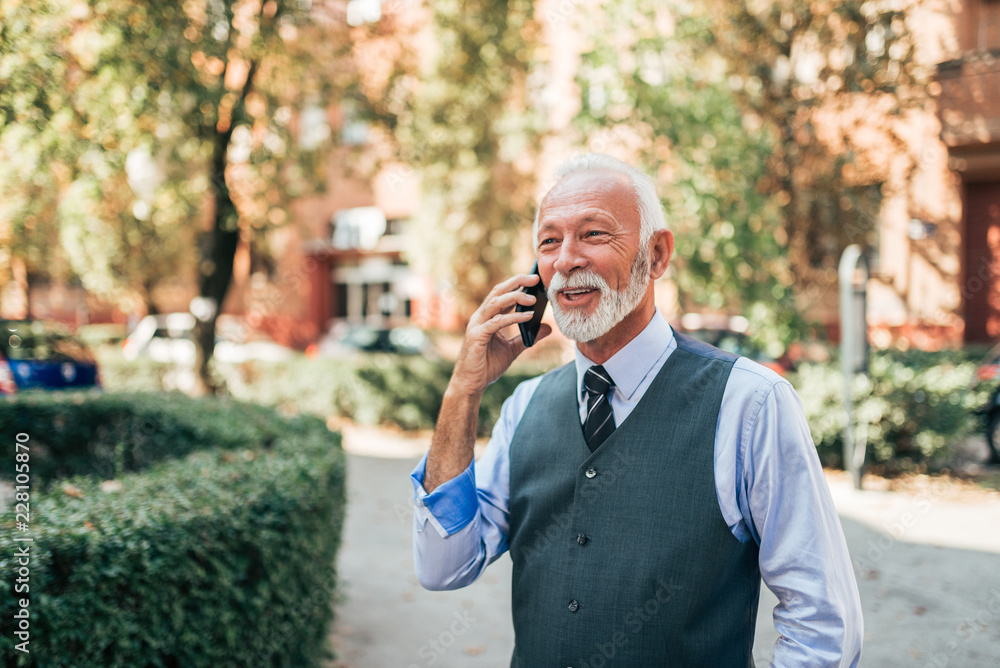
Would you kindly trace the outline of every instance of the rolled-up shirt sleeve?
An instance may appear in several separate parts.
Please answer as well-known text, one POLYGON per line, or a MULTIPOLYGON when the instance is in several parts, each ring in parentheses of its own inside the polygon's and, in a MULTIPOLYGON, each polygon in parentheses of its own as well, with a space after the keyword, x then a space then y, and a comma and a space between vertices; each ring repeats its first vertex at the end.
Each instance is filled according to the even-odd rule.
POLYGON ((760 549, 759 560, 762 578, 780 601, 773 613, 778 636, 771 666, 853 667, 859 664, 863 631, 863 622, 857 585, 844 535, 797 395, 786 381, 780 381, 758 396, 759 409, 745 425, 743 437, 745 448, 742 475, 746 501, 760 549))
POLYGON ((473 463, 461 474, 437 487, 432 493, 428 494, 423 487, 427 455, 426 454, 411 475, 415 496, 415 514, 419 520, 430 521, 442 538, 456 533, 475 519, 478 508, 478 502, 473 463))
POLYGON ((485 569, 508 549, 509 508, 509 446, 515 431, 540 378, 521 383, 505 402, 488 444, 481 457, 459 475, 437 487, 428 495, 423 487, 426 455, 410 475, 414 491, 414 561, 417 578, 425 588, 433 590, 450 590, 467 586, 477 579, 485 569))

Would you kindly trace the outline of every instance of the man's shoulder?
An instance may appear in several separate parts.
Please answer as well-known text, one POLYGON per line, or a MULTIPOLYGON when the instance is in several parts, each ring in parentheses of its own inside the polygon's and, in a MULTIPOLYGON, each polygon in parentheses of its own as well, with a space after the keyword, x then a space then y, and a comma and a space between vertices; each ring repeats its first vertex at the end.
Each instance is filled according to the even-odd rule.
POLYGON ((736 354, 725 351, 701 340, 678 331, 674 330, 674 338, 678 349, 701 358, 708 360, 716 360, 726 362, 735 362, 738 356, 736 354))
POLYGON ((794 389, 786 379, 771 369, 741 355, 733 364, 722 402, 722 412, 732 418, 739 416, 739 424, 743 425, 741 431, 758 420, 762 412, 777 411, 775 417, 794 414, 801 411, 800 402, 794 389))
POLYGON ((738 394, 749 400, 753 398, 767 396, 776 385, 784 385, 791 389, 790 383, 778 373, 762 364, 743 356, 723 350, 690 336, 674 331, 678 348, 710 362, 732 364, 727 383, 727 394, 738 394))
POLYGON ((776 385, 785 385, 791 387, 790 383, 778 373, 762 364, 740 355, 734 362, 729 380, 730 385, 742 388, 756 394, 768 394, 776 385))

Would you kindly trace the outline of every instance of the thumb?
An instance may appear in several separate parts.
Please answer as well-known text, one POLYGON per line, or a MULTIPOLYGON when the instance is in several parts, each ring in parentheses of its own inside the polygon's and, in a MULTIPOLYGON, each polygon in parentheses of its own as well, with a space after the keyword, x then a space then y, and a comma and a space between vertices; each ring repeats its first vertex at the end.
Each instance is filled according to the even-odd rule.
MULTIPOLYGON (((527 348, 524 343, 520 333, 518 333, 507 340, 512 346, 513 358, 520 356, 527 348)), ((535 344, 542 339, 552 333, 552 327, 545 323, 541 323, 535 338, 535 344)))
POLYGON ((539 328, 535 341, 537 342, 551 334, 553 330, 551 326, 546 323, 542 323, 539 328))

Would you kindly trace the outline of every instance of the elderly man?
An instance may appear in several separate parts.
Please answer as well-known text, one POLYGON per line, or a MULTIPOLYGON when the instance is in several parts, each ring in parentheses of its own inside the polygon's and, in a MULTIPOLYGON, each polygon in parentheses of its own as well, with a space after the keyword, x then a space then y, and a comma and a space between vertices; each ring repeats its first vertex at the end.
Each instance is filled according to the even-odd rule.
MULTIPOLYGON (((540 278, 522 274, 497 285, 472 318, 442 406, 430 451, 411 476, 415 491, 415 557, 418 579, 428 589, 454 589, 470 584, 507 549, 513 561, 512 602, 515 644, 511 665, 522 668, 694 666, 750 666, 761 577, 780 600, 773 617, 780 636, 774 648, 773 666, 855 666, 859 662, 862 633, 860 602, 849 555, 798 398, 788 383, 766 368, 672 331, 655 306, 653 283, 668 267, 674 244, 651 179, 610 156, 590 154, 566 163, 539 208, 534 228, 539 273, 561 332, 576 341, 575 362, 521 384, 506 402, 483 457, 473 464, 473 448, 480 397, 524 349, 520 337, 505 337, 504 328, 531 318, 514 307, 535 303, 522 289, 540 278)), ((539 339, 552 331, 543 324, 539 339)))

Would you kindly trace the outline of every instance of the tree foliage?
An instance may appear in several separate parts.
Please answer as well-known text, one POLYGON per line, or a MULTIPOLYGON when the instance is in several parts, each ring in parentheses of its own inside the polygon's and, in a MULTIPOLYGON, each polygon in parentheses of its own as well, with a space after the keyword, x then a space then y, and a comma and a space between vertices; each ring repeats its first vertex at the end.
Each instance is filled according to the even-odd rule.
POLYGON ((412 258, 415 265, 451 284, 467 315, 477 306, 493 286, 512 272, 511 250, 534 216, 533 194, 538 143, 545 130, 539 112, 529 104, 532 68, 538 28, 532 15, 532 2, 497 2, 482 0, 473 3, 435 2, 429 29, 430 52, 413 51, 407 59, 401 58, 384 97, 369 97, 371 116, 392 131, 403 161, 419 172, 424 193, 414 219, 412 258))
MULTIPOLYGON (((319 183, 316 170, 329 137, 328 126, 304 127, 297 113, 302 106, 327 107, 331 91, 344 86, 351 68, 331 66, 346 53, 346 22, 325 4, 290 0, 189 0, 183 3, 151 3, 129 0, 30 3, 3 0, 0 105, 5 118, 0 141, 4 156, 19 156, 6 168, 4 217, 14 231, 54 222, 71 265, 89 291, 121 300, 146 299, 157 279, 187 274, 197 281, 200 295, 219 308, 231 282, 234 252, 241 237, 254 244, 257 230, 286 221, 286 201, 319 183)), ((216 309, 209 311, 196 332, 200 367, 205 369, 213 348, 216 309)))
POLYGON ((710 45, 726 59, 736 98, 744 114, 756 116, 775 139, 768 167, 769 177, 760 185, 781 202, 792 268, 799 283, 831 283, 840 252, 849 243, 875 246, 884 172, 861 164, 853 134, 861 131, 878 132, 885 150, 906 156, 906 146, 897 135, 893 120, 907 109, 926 102, 927 72, 914 60, 914 38, 907 26, 906 3, 883 3, 860 0, 834 2, 757 0, 746 4, 724 0, 713 5, 710 45))
POLYGON ((877 244, 876 224, 881 194, 879 183, 865 180, 854 166, 849 127, 835 143, 817 139, 818 112, 864 107, 880 101, 880 116, 854 114, 858 124, 881 124, 891 138, 891 116, 919 95, 919 74, 910 63, 913 45, 900 12, 856 1, 827 4, 803 1, 742 3, 719 0, 703 10, 683 3, 653 8, 638 2, 605 2, 597 20, 589 15, 584 31, 590 43, 578 76, 583 98, 577 125, 586 134, 608 129, 640 137, 638 153, 645 169, 659 176, 668 219, 677 236, 676 277, 682 308, 738 311, 749 317, 759 338, 775 352, 809 328, 801 314, 812 297, 835 280, 836 260, 847 243, 877 244))
POLYGON ((59 235, 55 214, 59 181, 65 181, 68 173, 66 167, 72 160, 76 146, 72 140, 76 119, 64 88, 50 83, 53 78, 67 80, 70 69, 58 46, 68 38, 68 30, 60 3, 45 0, 31 4, 2 0, 0 4, 0 223, 1 287, 9 281, 12 261, 23 263, 30 274, 45 274, 58 269, 51 264, 58 257, 59 235))

